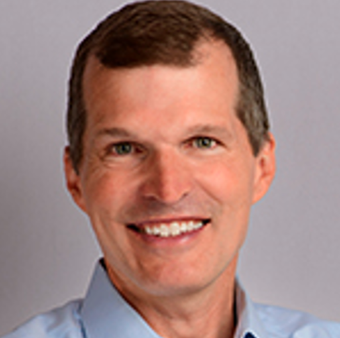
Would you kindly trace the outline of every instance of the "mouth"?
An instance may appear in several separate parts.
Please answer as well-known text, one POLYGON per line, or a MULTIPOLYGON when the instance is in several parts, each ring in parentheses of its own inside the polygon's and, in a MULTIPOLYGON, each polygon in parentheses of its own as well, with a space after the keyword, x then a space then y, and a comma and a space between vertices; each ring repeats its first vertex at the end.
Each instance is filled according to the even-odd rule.
POLYGON ((210 219, 202 219, 200 220, 184 220, 169 221, 151 222, 144 222, 140 224, 129 224, 127 227, 131 230, 136 232, 140 234, 162 238, 177 237, 182 235, 191 233, 199 230, 209 223, 210 223, 210 219))

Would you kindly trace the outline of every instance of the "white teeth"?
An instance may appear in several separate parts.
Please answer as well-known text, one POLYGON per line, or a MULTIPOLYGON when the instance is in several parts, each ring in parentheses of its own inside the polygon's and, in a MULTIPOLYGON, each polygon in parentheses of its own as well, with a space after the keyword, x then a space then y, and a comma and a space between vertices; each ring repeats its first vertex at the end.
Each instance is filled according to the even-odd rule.
POLYGON ((180 231, 182 232, 186 232, 187 230, 187 223, 183 222, 182 222, 180 227, 180 231))
POLYGON ((160 228, 154 227, 152 230, 152 234, 155 235, 160 235, 161 231, 160 228))
POLYGON ((160 236, 163 237, 168 237, 170 234, 170 229, 164 224, 163 223, 160 227, 160 236))
POLYGON ((158 225, 148 225, 144 227, 145 234, 152 235, 166 238, 171 236, 173 237, 181 235, 181 234, 196 230, 197 230, 203 226, 203 222, 202 221, 198 221, 178 222, 175 221, 168 224, 163 223, 157 226, 158 225))
POLYGON ((189 221, 191 222, 188 222, 187 227, 187 231, 191 231, 194 230, 195 226, 195 223, 193 221, 189 221))
POLYGON ((200 228, 201 226, 201 224, 195 223, 194 224, 194 230, 196 230, 200 228))
POLYGON ((179 223, 175 222, 172 222, 170 225, 170 231, 172 236, 176 236, 180 234, 181 233, 179 223))

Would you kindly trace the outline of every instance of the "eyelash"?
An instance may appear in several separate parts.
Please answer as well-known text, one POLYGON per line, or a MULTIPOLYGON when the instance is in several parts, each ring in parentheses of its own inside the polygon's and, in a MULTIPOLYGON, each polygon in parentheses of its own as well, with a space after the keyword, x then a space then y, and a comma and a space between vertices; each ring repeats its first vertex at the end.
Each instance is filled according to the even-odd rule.
POLYGON ((107 152, 110 154, 114 153, 115 156, 121 157, 129 155, 133 153, 138 153, 142 152, 141 147, 139 147, 133 143, 128 141, 124 142, 120 142, 113 144, 110 145, 107 152), (119 150, 118 151, 119 147, 129 147, 128 151, 126 153, 122 148, 119 150), (123 150, 123 152, 119 151, 122 150, 123 150))

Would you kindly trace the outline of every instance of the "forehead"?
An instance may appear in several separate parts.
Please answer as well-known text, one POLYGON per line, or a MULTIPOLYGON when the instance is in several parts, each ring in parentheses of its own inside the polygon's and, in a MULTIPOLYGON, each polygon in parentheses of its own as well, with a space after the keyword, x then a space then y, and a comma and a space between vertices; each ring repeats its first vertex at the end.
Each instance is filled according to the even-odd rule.
POLYGON ((134 68, 123 68, 111 69, 104 67, 93 55, 89 59, 84 73, 83 82, 84 101, 89 120, 101 118, 101 114, 110 107, 111 111, 117 113, 116 107, 123 107, 126 112, 142 107, 147 108, 147 98, 154 107, 158 107, 160 111, 163 106, 172 104, 173 109, 186 107, 190 104, 190 110, 200 110, 212 108, 222 104, 228 104, 234 108, 238 94, 238 79, 236 65, 230 49, 221 41, 208 42, 202 43, 195 50, 195 63, 191 66, 183 67, 164 65, 143 66, 134 68))

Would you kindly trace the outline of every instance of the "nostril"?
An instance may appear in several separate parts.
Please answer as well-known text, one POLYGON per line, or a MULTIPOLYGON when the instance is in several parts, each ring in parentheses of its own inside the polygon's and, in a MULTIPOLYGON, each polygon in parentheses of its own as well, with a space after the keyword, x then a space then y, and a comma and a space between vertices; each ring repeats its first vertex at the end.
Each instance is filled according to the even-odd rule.
POLYGON ((187 163, 181 154, 178 153, 178 150, 167 147, 165 148, 159 149, 153 153, 145 163, 143 179, 141 183, 141 192, 144 197, 149 199, 152 198, 166 204, 171 204, 176 203, 190 192, 192 184, 192 173, 187 167, 187 163))

